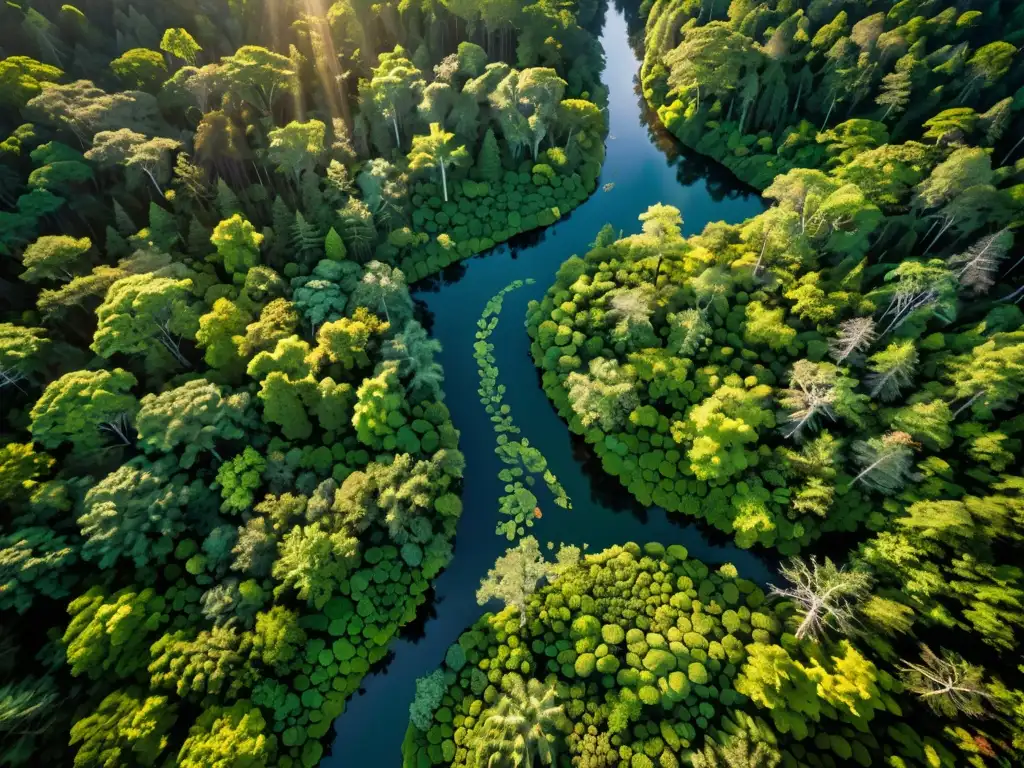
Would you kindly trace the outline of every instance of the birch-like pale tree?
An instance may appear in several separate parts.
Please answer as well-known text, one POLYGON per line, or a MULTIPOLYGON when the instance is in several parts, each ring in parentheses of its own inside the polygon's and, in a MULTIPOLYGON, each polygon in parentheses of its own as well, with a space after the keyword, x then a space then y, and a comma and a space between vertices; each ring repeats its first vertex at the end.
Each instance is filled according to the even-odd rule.
POLYGON ((771 594, 791 601, 795 604, 801 619, 795 634, 798 639, 808 638, 818 642, 830 631, 846 637, 856 633, 858 629, 857 609, 868 596, 872 581, 871 575, 863 571, 838 567, 828 558, 820 566, 813 556, 809 563, 799 558, 794 558, 780 569, 781 574, 791 585, 787 587, 770 586, 771 594))
POLYGON ((442 184, 444 202, 448 201, 447 171, 451 167, 459 167, 467 165, 471 162, 471 158, 464 145, 456 145, 455 134, 443 130, 440 123, 430 123, 430 134, 426 136, 413 136, 412 149, 408 157, 410 170, 417 171, 429 168, 435 168, 439 171, 442 184))
POLYGON ((984 670, 968 662, 955 653, 943 651, 941 658, 926 645, 922 645, 920 663, 904 662, 900 668, 905 688, 915 694, 937 714, 948 717, 963 715, 974 717, 983 715, 985 701, 991 697, 983 681, 984 670))
POLYGON ((860 483, 869 488, 885 495, 892 495, 900 491, 912 477, 913 453, 916 444, 910 435, 904 432, 896 431, 885 434, 879 438, 871 438, 866 441, 855 441, 852 445, 855 463, 862 468, 850 485, 860 483))
POLYGON ((533 536, 522 538, 518 545, 499 557, 482 582, 476 594, 478 604, 483 605, 492 599, 498 599, 508 606, 514 606, 519 612, 521 626, 525 626, 527 602, 542 580, 552 575, 552 565, 546 561, 540 551, 538 542, 533 536))
POLYGON ((808 360, 801 360, 794 363, 790 376, 789 387, 780 393, 779 403, 788 411, 788 424, 784 431, 787 438, 799 436, 804 429, 813 429, 821 415, 834 422, 835 418, 833 407, 837 396, 835 384, 838 374, 837 368, 829 364, 815 363, 808 360))
POLYGON ((948 321, 954 320, 956 279, 942 261, 933 259, 926 262, 915 260, 907 260, 885 275, 885 282, 896 282, 888 304, 879 321, 889 321, 880 335, 884 336, 902 326, 917 311, 926 310, 948 321))
POLYGON ((973 295, 986 294, 996 281, 996 272, 1001 262, 1006 256, 1014 240, 1013 232, 1005 228, 997 232, 982 238, 965 251, 952 256, 947 263, 961 285, 970 290, 973 295))
POLYGON ((838 328, 837 337, 830 340, 829 345, 830 355, 836 363, 841 363, 852 357, 856 358, 870 347, 875 338, 875 323, 871 317, 858 317, 841 322, 838 328))

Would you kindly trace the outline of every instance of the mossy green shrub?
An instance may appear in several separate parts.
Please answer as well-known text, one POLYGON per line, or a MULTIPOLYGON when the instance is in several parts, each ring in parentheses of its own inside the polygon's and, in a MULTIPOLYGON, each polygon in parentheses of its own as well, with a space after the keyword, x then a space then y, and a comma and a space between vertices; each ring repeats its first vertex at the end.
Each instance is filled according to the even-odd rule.
POLYGON ((498 523, 496 532, 511 541, 518 535, 522 536, 536 519, 537 499, 530 489, 540 477, 554 498, 554 503, 564 509, 572 509, 572 503, 556 476, 547 467, 547 461, 540 449, 531 445, 527 438, 515 438, 520 432, 513 420, 510 406, 503 402, 506 389, 499 381, 499 373, 494 355, 494 345, 488 341, 498 324, 504 299, 508 293, 534 283, 532 279, 512 282, 488 301, 478 321, 474 354, 480 380, 478 394, 492 422, 496 438, 495 452, 506 466, 499 474, 499 478, 504 484, 504 493, 499 502, 499 510, 510 519, 498 523))
POLYGON ((954 765, 946 748, 930 734, 918 735, 897 717, 908 703, 897 682, 848 643, 802 644, 784 631, 788 606, 768 607, 763 591, 727 565, 715 570, 689 557, 684 546, 630 543, 583 557, 530 597, 524 625, 514 608, 485 615, 458 639, 460 666, 442 665, 446 687, 429 722, 417 707, 417 724, 410 724, 403 746, 404 766, 475 766, 493 756, 498 765, 512 765, 510 737, 495 739, 493 725, 511 702, 515 712, 526 683, 554 692, 548 703, 560 711, 531 732, 532 719, 522 726, 534 744, 543 738, 557 765, 684 766, 709 743, 722 745, 742 736, 779 758, 784 766, 880 766, 890 754, 904 755, 901 766, 954 765))

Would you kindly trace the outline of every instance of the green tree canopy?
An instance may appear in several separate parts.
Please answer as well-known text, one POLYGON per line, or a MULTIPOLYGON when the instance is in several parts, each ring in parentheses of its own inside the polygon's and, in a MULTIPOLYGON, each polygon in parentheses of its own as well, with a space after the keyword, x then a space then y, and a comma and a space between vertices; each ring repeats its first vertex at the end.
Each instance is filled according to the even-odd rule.
POLYGON ((108 358, 117 353, 129 354, 152 353, 152 346, 155 342, 183 367, 191 365, 180 349, 180 337, 193 338, 198 328, 198 313, 194 308, 190 292, 193 284, 191 280, 161 277, 151 273, 130 276, 119 279, 110 288, 103 303, 97 310, 98 325, 91 348, 102 357, 108 358))
POLYGON ((56 280, 71 281, 83 257, 92 247, 92 241, 87 237, 75 238, 64 235, 40 237, 27 248, 22 258, 24 269, 20 277, 23 281, 32 283, 44 280, 56 280))
POLYGON ((270 115, 277 98, 291 91, 296 73, 292 61, 287 57, 273 52, 260 46, 248 45, 239 48, 233 55, 222 58, 219 76, 226 92, 236 95, 253 105, 265 115, 270 115))
POLYGON ((43 63, 27 56, 9 56, 0 61, 0 105, 15 110, 25 106, 32 99, 41 93, 43 83, 57 82, 63 76, 63 71, 58 67, 43 63))
POLYGON ((69 373, 50 383, 32 409, 30 429, 35 441, 46 448, 53 449, 66 442, 71 443, 82 455, 99 451, 111 437, 126 445, 135 443, 129 425, 139 405, 130 390, 138 383, 133 375, 119 368, 110 371, 77 371, 69 373))
POLYGON ((180 28, 168 28, 164 33, 160 43, 160 50, 170 54, 180 59, 190 66, 195 66, 197 54, 203 50, 187 30, 180 28))
POLYGON ((471 159, 464 146, 456 146, 454 134, 444 131, 438 123, 431 123, 429 136, 414 136, 409 157, 410 169, 416 171, 428 168, 436 168, 441 174, 444 201, 448 202, 447 172, 449 168, 469 165, 471 159))
POLYGON ((93 680, 104 678, 128 678, 148 664, 151 634, 167 621, 166 601, 152 589, 145 589, 138 592, 126 589, 110 594, 97 585, 71 602, 67 609, 71 617, 62 641, 66 649, 67 661, 73 675, 86 675, 93 680))
POLYGON ((287 125, 269 132, 268 159, 277 166, 278 172, 292 175, 297 183, 304 172, 313 172, 323 159, 326 151, 325 147, 326 125, 319 120, 310 120, 303 123, 292 121, 287 125))
POLYGON ((190 483, 186 474, 176 472, 178 464, 172 456, 154 462, 139 456, 103 478, 86 493, 83 503, 83 511, 77 520, 83 537, 82 556, 102 569, 111 568, 119 559, 128 560, 140 568, 154 562, 163 562, 173 550, 175 541, 186 529, 186 509, 200 516, 211 495, 200 480, 190 483))
POLYGON ((273 565, 273 576, 278 583, 274 594, 282 594, 293 589, 300 599, 305 600, 314 607, 320 610, 337 591, 341 582, 348 574, 350 568, 357 562, 359 545, 358 540, 344 532, 329 533, 319 522, 308 526, 297 526, 284 536, 281 544, 279 557, 273 565))
POLYGON ((176 707, 166 696, 148 696, 140 688, 128 688, 108 694, 91 713, 76 722, 71 728, 70 744, 77 747, 74 763, 75 768, 101 768, 118 762, 123 754, 130 754, 143 767, 153 766, 167 747, 170 740, 169 733, 176 720, 176 707))
POLYGON ((0 323, 0 390, 10 386, 21 389, 21 382, 27 380, 42 368, 41 352, 49 345, 44 329, 27 327, 8 323, 0 323))
POLYGON ((264 235, 258 232, 253 225, 238 213, 218 223, 209 241, 216 247, 216 259, 221 263, 228 274, 237 279, 243 279, 248 270, 257 265, 260 259, 260 246, 264 239, 264 235))
POLYGON ((183 768, 207 768, 211 766, 246 766, 250 768, 264 768, 274 764, 277 747, 277 738, 271 733, 267 733, 267 724, 260 709, 244 699, 234 702, 230 708, 212 707, 203 711, 192 727, 177 757, 177 764, 183 768))
POLYGON ((127 88, 136 90, 155 91, 162 84, 166 74, 166 65, 160 52, 143 48, 135 48, 125 52, 119 57, 111 62, 110 68, 127 88))
POLYGON ((184 447, 179 463, 181 467, 187 469, 193 465, 202 451, 208 451, 219 460, 223 460, 215 447, 218 442, 238 440, 246 436, 247 431, 255 426, 250 408, 250 398, 247 392, 226 395, 220 387, 204 379, 195 379, 178 387, 159 394, 150 394, 142 398, 136 421, 140 447, 149 454, 174 452, 184 447))

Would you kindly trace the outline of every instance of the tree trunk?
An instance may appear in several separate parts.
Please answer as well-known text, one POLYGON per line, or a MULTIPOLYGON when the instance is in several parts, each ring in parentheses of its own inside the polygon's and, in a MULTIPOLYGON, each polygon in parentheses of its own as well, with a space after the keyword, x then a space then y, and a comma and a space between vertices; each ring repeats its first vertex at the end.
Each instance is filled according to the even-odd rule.
POLYGON ((960 413, 969 407, 980 397, 985 394, 986 390, 981 390, 969 399, 967 403, 966 403, 955 411, 953 415, 954 419, 958 417, 960 413))
POLYGON ((122 429, 117 420, 106 424, 102 425, 105 429, 118 437, 124 445, 131 445, 132 441, 130 440, 122 429))
POLYGON ((442 182, 443 187, 444 201, 448 203, 448 197, 446 179, 446 173, 445 164, 443 160, 439 162, 441 172, 442 182))
POLYGON ((824 131, 833 110, 836 102, 835 96, 832 101, 829 109, 827 113, 823 124, 819 132, 824 131))
POLYGON ((183 356, 178 348, 172 343, 164 339, 160 339, 161 343, 184 368, 191 368, 191 365, 187 359, 183 356))
POLYGON ((337 79, 339 91, 339 104, 343 120, 348 131, 349 140, 354 139, 354 125, 348 98, 348 89, 345 76, 342 76, 337 79))
POLYGON ((924 253, 925 256, 930 252, 940 238, 952 225, 955 221, 955 217, 950 217, 947 221, 940 229, 931 242, 924 253))
POLYGON ((797 639, 803 639, 816 620, 817 618, 818 612, 816 608, 812 607, 807 612, 804 617, 795 634, 797 639))
POLYGON ((160 334, 157 339, 161 343, 184 368, 191 368, 191 364, 182 354, 175 339, 164 324, 159 325, 160 334))
POLYGON ((1023 256, 1015 262, 1012 266, 1003 273, 1003 277, 1007 276, 1015 270, 1024 260, 1024 256, 1023 256))
POLYGON ((143 172, 149 177, 158 192, 158 194, 161 198, 165 197, 162 191, 153 174, 147 169, 143 168, 143 172))
POLYGON ((1021 139, 1017 141, 1015 145, 1014 145, 1006 155, 1001 162, 1000 165, 1005 165, 1010 158, 1016 150, 1024 141, 1024 135, 1022 135, 1021 139))
POLYGON ((854 485, 876 468, 893 457, 895 453, 896 452, 885 454, 863 470, 855 477, 851 483, 851 487, 854 485))
POLYGON ((756 277, 761 267, 763 258, 768 242, 770 235, 774 228, 774 223, 773 226, 766 232, 765 237, 759 257, 755 265, 754 276, 756 277))

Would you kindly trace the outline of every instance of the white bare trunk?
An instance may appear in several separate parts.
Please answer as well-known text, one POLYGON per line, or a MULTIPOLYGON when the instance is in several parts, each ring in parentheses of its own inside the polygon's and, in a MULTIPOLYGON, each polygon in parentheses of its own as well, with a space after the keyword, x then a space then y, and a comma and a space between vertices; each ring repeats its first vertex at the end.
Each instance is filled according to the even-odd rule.
POLYGON ((818 613, 818 606, 814 605, 808 609, 804 617, 795 634, 798 639, 803 639, 811 628, 817 619, 818 613))
POLYGON ((1006 165, 1007 162, 1021 144, 1024 143, 1024 135, 1022 135, 1021 139, 1019 139, 1006 155, 1001 162, 1001 165, 1006 165))
POLYGON ((145 168, 142 168, 143 172, 148 176, 157 190, 160 197, 164 197, 164 193, 163 193, 161 188, 152 172, 145 168))
POLYGON ((955 411, 953 415, 954 419, 958 417, 960 413, 967 409, 969 407, 980 397, 985 394, 985 390, 982 390, 970 398, 967 403, 966 403, 955 411))
POLYGON ((827 125, 833 110, 836 102, 836 98, 834 97, 827 113, 823 124, 820 130, 820 133, 824 131, 827 125))
POLYGON ((184 368, 191 368, 191 364, 181 353, 178 343, 174 337, 165 326, 161 325, 158 340, 184 368))
POLYGON ((935 236, 923 254, 927 255, 946 231, 952 226, 955 221, 955 217, 949 217, 935 236))

